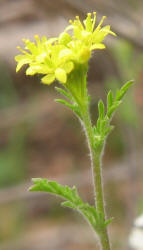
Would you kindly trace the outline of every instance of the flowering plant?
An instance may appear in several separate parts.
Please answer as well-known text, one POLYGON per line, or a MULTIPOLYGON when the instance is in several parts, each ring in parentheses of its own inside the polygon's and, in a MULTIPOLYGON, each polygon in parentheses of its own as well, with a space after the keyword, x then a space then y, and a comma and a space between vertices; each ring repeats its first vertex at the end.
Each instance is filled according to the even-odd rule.
POLYGON ((93 174, 94 192, 95 206, 92 206, 87 203, 84 203, 78 194, 76 187, 71 188, 67 186, 63 186, 55 182, 40 178, 33 179, 34 184, 30 189, 30 191, 42 191, 61 196, 66 201, 61 204, 64 206, 69 207, 78 211, 84 216, 97 234, 99 239, 101 250, 111 250, 107 230, 107 226, 111 221, 111 219, 106 219, 103 193, 102 178, 101 172, 102 164, 101 165, 105 142, 108 135, 113 128, 110 124, 112 116, 117 108, 121 103, 123 97, 132 83, 132 81, 127 82, 121 89, 117 91, 115 95, 110 91, 107 96, 107 107, 105 111, 105 106, 102 100, 99 101, 98 108, 99 116, 95 125, 92 125, 89 109, 90 103, 90 97, 87 88, 87 83, 88 61, 92 55, 92 51, 105 48, 103 41, 108 34, 115 36, 115 32, 112 32, 109 25, 102 27, 105 17, 103 17, 95 29, 96 21, 96 14, 94 11, 93 14, 88 13, 86 18, 82 23, 77 16, 74 21, 70 20, 70 24, 59 37, 47 39, 45 36, 40 39, 37 35, 35 37, 36 43, 30 41, 26 39, 22 40, 25 44, 25 50, 18 47, 22 54, 16 56, 15 59, 17 63, 16 71, 19 71, 23 65, 28 64, 26 72, 27 75, 42 74, 41 82, 45 84, 50 84, 57 80, 60 82, 62 88, 56 87, 56 90, 66 98, 64 99, 57 99, 56 101, 65 105, 73 111, 79 119, 84 129, 88 144, 91 160, 91 166, 93 174))

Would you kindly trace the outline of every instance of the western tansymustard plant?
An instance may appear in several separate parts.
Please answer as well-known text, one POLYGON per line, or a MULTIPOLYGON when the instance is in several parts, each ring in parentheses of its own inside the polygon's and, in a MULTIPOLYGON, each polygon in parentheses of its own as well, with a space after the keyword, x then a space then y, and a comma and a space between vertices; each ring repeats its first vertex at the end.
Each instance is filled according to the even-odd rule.
POLYGON ((115 36, 115 33, 110 30, 110 25, 102 26, 105 17, 102 17, 100 22, 96 27, 96 12, 92 13, 94 14, 88 13, 86 18, 82 23, 77 16, 74 21, 70 20, 70 24, 59 37, 47 39, 45 36, 40 39, 36 34, 35 38, 36 42, 32 42, 27 39, 22 39, 25 45, 24 49, 18 47, 22 53, 16 56, 17 66, 16 71, 19 71, 23 65, 28 64, 26 75, 42 74, 41 82, 48 85, 58 80, 62 87, 56 87, 56 90, 66 98, 64 99, 57 99, 56 101, 63 104, 72 110, 79 119, 84 129, 87 140, 90 153, 91 162, 91 166, 93 174, 94 192, 95 206, 92 206, 87 203, 83 202, 78 193, 76 187, 71 188, 67 186, 63 186, 54 181, 50 181, 47 179, 37 178, 32 180, 34 184, 30 189, 30 191, 42 191, 51 193, 57 195, 66 200, 61 204, 64 206, 69 207, 78 211, 83 215, 98 235, 101 249, 103 250, 107 250, 111 249, 107 230, 107 226, 112 220, 105 217, 105 210, 103 192, 101 168, 102 170, 102 158, 106 139, 108 135, 113 128, 110 124, 113 115, 118 106, 121 104, 123 97, 132 83, 132 81, 127 82, 121 89, 117 91, 115 95, 110 91, 107 96, 106 110, 102 100, 99 101, 98 108, 99 116, 95 125, 92 125, 89 108, 90 106, 90 97, 87 88, 87 82, 88 62, 91 57, 94 50, 106 48, 103 41, 108 34, 115 36))

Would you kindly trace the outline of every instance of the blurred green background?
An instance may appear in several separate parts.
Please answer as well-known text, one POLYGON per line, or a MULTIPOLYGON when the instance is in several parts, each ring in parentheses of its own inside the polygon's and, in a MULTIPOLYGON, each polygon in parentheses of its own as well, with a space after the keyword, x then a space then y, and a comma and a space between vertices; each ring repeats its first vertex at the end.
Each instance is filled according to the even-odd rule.
POLYGON ((135 85, 126 96, 124 101, 113 120, 115 128, 108 140, 103 163, 104 168, 103 172, 107 214, 115 218, 109 229, 113 250, 124 250, 131 249, 128 245, 128 238, 135 218, 143 212, 143 122, 142 114, 143 102, 143 21, 142 13, 143 4, 141 0, 100 1, 96 0, 40 0, 0 0, 0 7, 0 139, 0 250, 89 250, 98 249, 95 245, 95 237, 86 223, 77 214, 70 210, 61 208, 58 199, 49 195, 27 192, 32 177, 44 177, 58 180, 62 184, 77 185, 82 198, 93 204, 93 199, 89 158, 84 136, 79 123, 70 111, 53 100, 58 96, 54 89, 55 84, 49 87, 42 85, 38 76, 28 77, 24 75, 24 69, 16 75, 15 70, 16 64, 13 57, 18 54, 17 45, 22 45, 21 38, 33 38, 34 34, 44 35, 52 37, 59 34, 67 24, 69 19, 73 19, 78 14, 82 19, 87 12, 97 11, 98 22, 102 15, 108 16, 107 22, 117 34, 116 38, 109 37, 106 39, 107 49, 103 51, 96 51, 92 57, 88 77, 88 83, 89 91, 92 97, 92 104, 91 108, 93 123, 97 117, 97 103, 100 97, 105 101, 106 95, 109 89, 115 90, 128 80, 135 79, 135 85))

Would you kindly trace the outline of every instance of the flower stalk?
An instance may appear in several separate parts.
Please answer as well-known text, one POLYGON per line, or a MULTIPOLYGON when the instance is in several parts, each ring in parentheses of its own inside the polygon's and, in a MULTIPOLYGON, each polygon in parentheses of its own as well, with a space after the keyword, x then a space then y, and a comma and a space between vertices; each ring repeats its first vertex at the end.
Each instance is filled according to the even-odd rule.
MULTIPOLYGON (((102 160, 103 152, 103 148, 102 144, 99 151, 98 149, 97 152, 94 148, 94 135, 91 120, 89 111, 89 107, 87 105, 85 112, 82 116, 83 118, 83 123, 85 134, 86 135, 89 149, 90 155, 91 166, 93 178, 94 198, 95 202, 95 206, 96 210, 102 217, 104 221, 106 221, 104 201, 103 187, 102 172, 102 160)), ((109 236, 108 235, 107 228, 101 228, 103 229, 99 231, 99 238, 102 250, 110 250, 109 236)))

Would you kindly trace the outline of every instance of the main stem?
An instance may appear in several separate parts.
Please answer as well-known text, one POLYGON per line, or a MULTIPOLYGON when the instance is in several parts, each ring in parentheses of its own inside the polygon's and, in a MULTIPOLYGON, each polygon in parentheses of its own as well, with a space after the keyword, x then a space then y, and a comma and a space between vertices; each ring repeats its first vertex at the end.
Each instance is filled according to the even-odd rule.
MULTIPOLYGON (((103 193, 102 176, 102 171, 101 167, 102 163, 102 150, 100 150, 96 152, 94 148, 93 149, 94 140, 94 136, 91 121, 89 113, 88 107, 85 108, 82 114, 82 115, 85 131, 88 142, 89 149, 90 153, 91 160, 91 164, 93 175, 94 188, 95 200, 95 204, 97 212, 101 214, 103 216, 104 222, 106 218, 105 216, 104 197, 103 193)), ((111 249, 110 246, 108 234, 106 226, 104 229, 99 232, 99 236, 102 250, 109 250, 111 249)))

